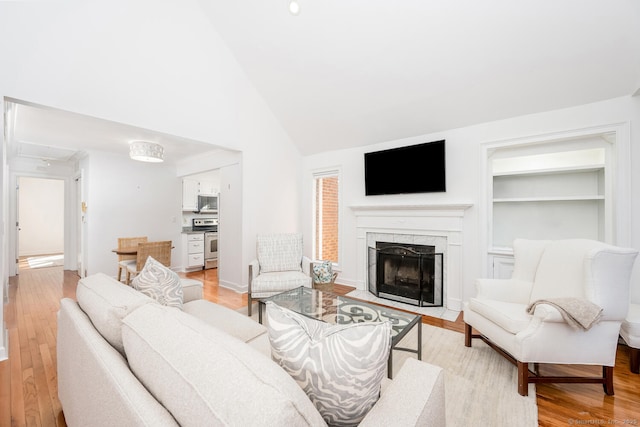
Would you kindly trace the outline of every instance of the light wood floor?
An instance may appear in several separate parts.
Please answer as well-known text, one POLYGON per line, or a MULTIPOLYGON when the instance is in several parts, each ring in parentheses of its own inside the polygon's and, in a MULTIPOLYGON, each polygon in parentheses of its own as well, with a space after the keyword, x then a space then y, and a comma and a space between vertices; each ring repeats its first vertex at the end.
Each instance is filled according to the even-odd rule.
MULTIPOLYGON (((75 272, 63 271, 61 267, 21 270, 19 276, 10 278, 9 301, 5 308, 5 320, 9 335, 10 360, 0 362, 0 426, 66 426, 57 396, 56 363, 56 313, 59 307, 59 300, 64 297, 74 298, 78 277, 75 272)), ((640 375, 630 374, 628 362, 628 347, 619 345, 614 380, 615 396, 605 396, 600 385, 537 385, 537 398, 539 410, 539 422, 540 426, 597 425, 640 425, 640 375)), ((205 298, 234 309, 246 306, 246 296, 218 286, 216 270, 207 270, 203 272, 191 273, 187 276, 204 280, 205 298)), ((455 323, 425 316, 423 322, 461 332, 464 327, 460 316, 455 323)), ((353 289, 345 286, 336 286, 336 293, 345 293, 353 289)), ((563 375, 590 369, 586 367, 571 370, 563 369, 563 375)), ((518 426, 518 420, 513 420, 512 426, 518 426)), ((513 392, 518 393, 514 382, 513 392)))

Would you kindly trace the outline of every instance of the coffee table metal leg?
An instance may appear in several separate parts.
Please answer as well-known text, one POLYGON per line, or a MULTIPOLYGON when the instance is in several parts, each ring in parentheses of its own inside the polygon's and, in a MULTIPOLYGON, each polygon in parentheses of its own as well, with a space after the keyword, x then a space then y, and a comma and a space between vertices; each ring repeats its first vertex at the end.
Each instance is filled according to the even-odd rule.
POLYGON ((392 374, 393 353, 393 348, 391 348, 389 353, 388 362, 388 378, 391 379, 392 379, 393 375, 392 374))
POLYGON ((418 345, 417 352, 418 360, 422 360, 422 318, 418 323, 418 340, 417 338, 418 345))

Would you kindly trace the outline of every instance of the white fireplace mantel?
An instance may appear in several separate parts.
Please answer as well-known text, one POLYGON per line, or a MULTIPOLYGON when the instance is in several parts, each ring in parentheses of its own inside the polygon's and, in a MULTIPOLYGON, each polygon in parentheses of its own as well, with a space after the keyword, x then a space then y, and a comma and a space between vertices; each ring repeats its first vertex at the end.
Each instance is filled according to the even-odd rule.
POLYGON ((411 242, 405 239, 423 240, 427 238, 435 238, 440 248, 437 252, 443 252, 445 259, 445 306, 451 310, 461 310, 462 306, 463 231, 465 211, 474 205, 470 203, 426 203, 424 204, 366 204, 349 206, 356 218, 356 233, 358 241, 358 289, 366 290, 368 269, 367 262, 368 247, 370 243, 367 236, 375 236, 386 235, 396 241, 411 242))
POLYGON ((473 204, 467 203, 431 203, 429 204, 385 204, 377 205, 371 204, 355 205, 351 205, 350 209, 354 211, 356 215, 369 211, 374 212, 397 211, 450 211, 456 216, 463 216, 465 210, 473 206, 473 204))

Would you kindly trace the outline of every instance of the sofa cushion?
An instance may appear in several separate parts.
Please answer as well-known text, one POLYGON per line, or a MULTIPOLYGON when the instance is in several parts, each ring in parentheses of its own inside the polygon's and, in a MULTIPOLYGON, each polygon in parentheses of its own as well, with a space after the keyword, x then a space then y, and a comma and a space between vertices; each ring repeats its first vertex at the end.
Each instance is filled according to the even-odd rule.
POLYGON ((511 333, 516 334, 524 329, 530 324, 532 316, 527 313, 527 304, 522 304, 498 301, 494 300, 475 298, 470 298, 469 307, 474 311, 511 333))
POLYGON ((135 311, 124 319, 123 339, 128 361, 133 372, 147 388, 171 413, 180 425, 281 425, 285 426, 324 425, 323 421, 305 394, 291 378, 271 360, 236 338, 208 325, 192 316, 174 308, 148 304, 135 311))
POLYGON ((391 346, 391 324, 387 322, 367 322, 351 324, 330 324, 311 319, 279 306, 272 302, 267 302, 268 331, 272 349, 272 358, 279 364, 293 377, 307 394, 327 423, 335 426, 357 425, 375 404, 380 396, 381 384, 386 375, 388 358, 391 346))
POLYGON ((133 288, 146 295, 152 298, 162 305, 177 307, 182 309, 183 299, 183 293, 182 284, 180 278, 175 272, 168 268, 158 261, 151 257, 148 257, 142 270, 132 281, 133 288))
POLYGON ((280 271, 301 271, 301 264, 303 252, 302 234, 261 234, 257 236, 257 244, 256 246, 257 256, 260 266, 260 273, 280 271))
POLYGON ((124 355, 124 350, 121 331, 122 319, 131 312, 142 305, 151 303, 156 304, 154 300, 102 273, 98 273, 81 279, 78 283, 76 294, 78 304, 90 319, 94 326, 111 345, 124 355))
POLYGON ((257 298, 269 296, 278 293, 286 291, 302 286, 311 287, 311 277, 301 272, 295 271, 291 271, 289 272, 280 272, 262 273, 252 280, 251 291, 252 296, 257 298))
POLYGON ((260 324, 248 317, 226 307, 204 300, 197 300, 183 304, 183 311, 203 321, 208 324, 229 334, 244 342, 249 342, 266 333, 266 327, 260 324))

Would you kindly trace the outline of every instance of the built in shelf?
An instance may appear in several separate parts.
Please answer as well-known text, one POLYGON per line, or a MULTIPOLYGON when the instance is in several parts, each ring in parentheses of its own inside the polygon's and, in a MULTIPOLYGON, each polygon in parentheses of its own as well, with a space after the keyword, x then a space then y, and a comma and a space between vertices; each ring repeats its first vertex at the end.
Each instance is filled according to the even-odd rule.
POLYGON ((571 173, 594 172, 604 170, 604 165, 600 164, 592 164, 594 165, 575 166, 556 168, 541 169, 521 170, 508 171, 494 172, 492 176, 496 177, 520 176, 535 175, 549 175, 571 173))
POLYGON ((495 203, 509 203, 532 202, 551 202, 578 201, 601 200, 605 200, 605 197, 601 195, 594 195, 592 196, 564 196, 542 197, 530 197, 508 198, 494 198, 493 201, 495 203))

